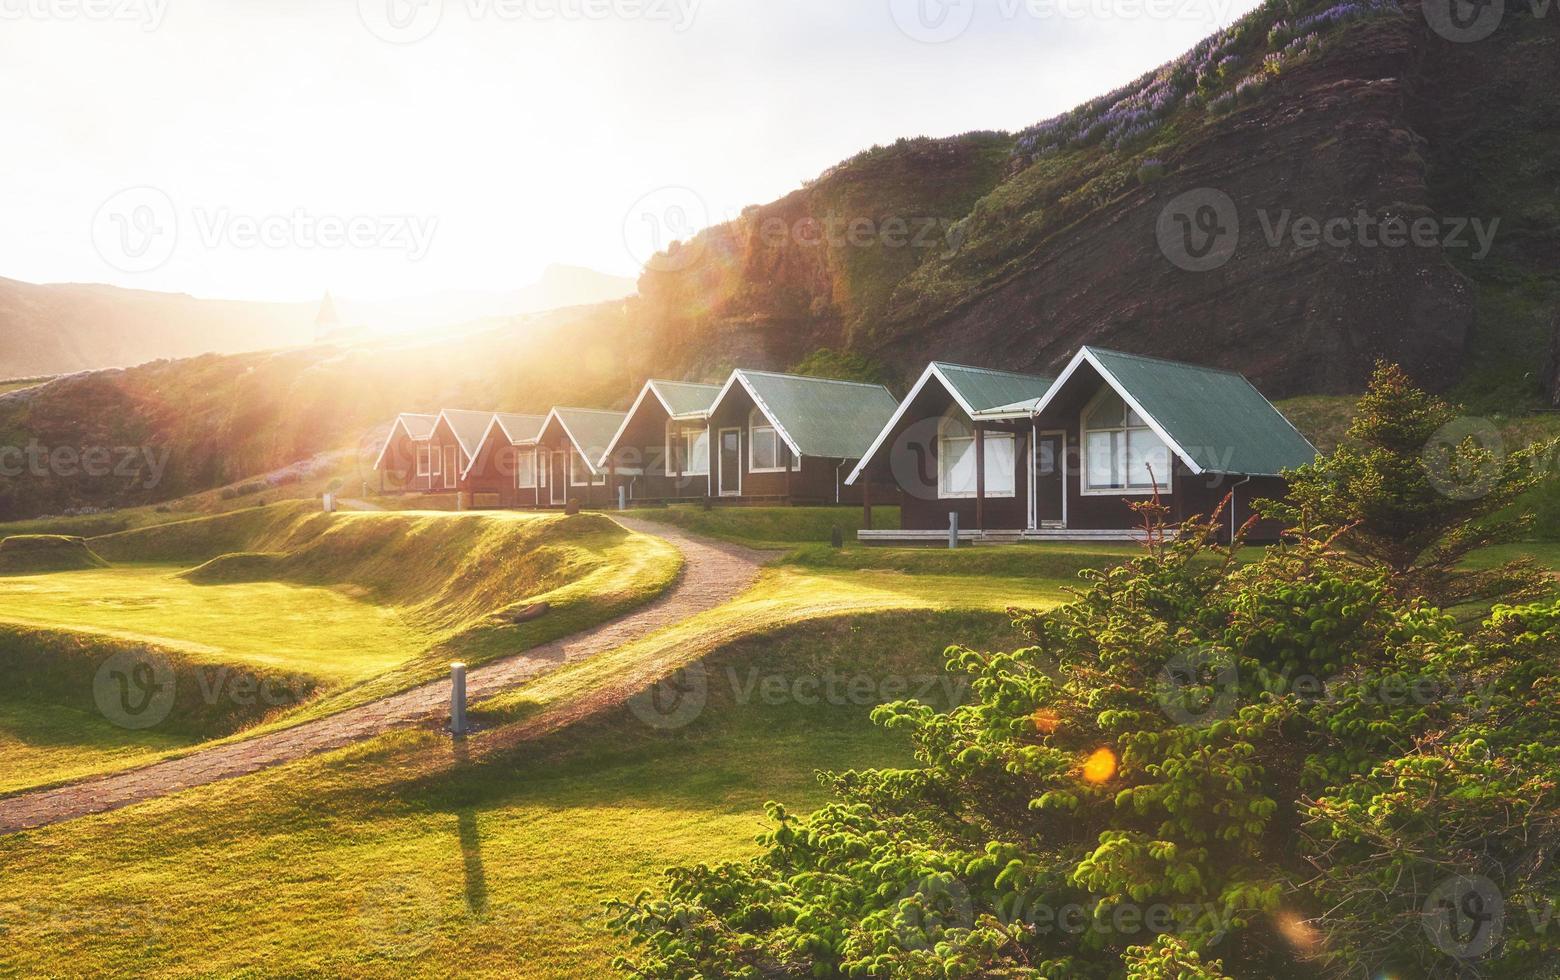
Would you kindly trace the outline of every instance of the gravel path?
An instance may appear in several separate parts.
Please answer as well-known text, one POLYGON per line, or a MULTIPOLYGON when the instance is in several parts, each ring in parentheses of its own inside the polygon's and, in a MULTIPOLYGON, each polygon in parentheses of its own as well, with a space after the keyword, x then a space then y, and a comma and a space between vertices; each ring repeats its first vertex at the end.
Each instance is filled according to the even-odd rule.
MULTIPOLYGON (((448 680, 440 680, 318 720, 138 769, 0 800, 0 834, 47 825, 173 793, 183 789, 241 775, 362 740, 395 729, 447 719, 450 692, 448 680)), ((680 549, 685 563, 678 581, 660 598, 618 619, 471 670, 468 675, 468 699, 472 703, 517 685, 564 664, 601 653, 729 601, 752 583, 765 556, 760 552, 689 535, 665 525, 621 517, 613 518, 630 530, 663 538, 680 549)))

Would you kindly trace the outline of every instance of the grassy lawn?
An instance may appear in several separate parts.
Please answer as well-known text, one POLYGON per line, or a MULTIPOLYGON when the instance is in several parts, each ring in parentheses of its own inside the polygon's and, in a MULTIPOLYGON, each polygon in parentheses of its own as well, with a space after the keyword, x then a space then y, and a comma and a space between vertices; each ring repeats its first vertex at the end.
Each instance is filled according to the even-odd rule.
MULTIPOLYGON (((714 507, 707 511, 697 504, 678 504, 665 507, 632 508, 624 512, 628 516, 672 525, 688 531, 757 548, 786 549, 809 543, 829 543, 834 526, 838 526, 847 542, 853 542, 857 531, 861 529, 862 507, 856 506, 786 507, 782 506, 734 506, 714 507)), ((899 528, 899 508, 895 506, 873 507, 873 525, 879 529, 899 528)))
POLYGON ((332 685, 356 683, 402 663, 430 642, 433 634, 410 623, 397 609, 366 602, 331 588, 266 581, 199 586, 180 576, 177 565, 118 565, 111 568, 0 578, 7 599, 0 621, 46 626, 59 626, 172 648, 215 663, 237 662, 264 669, 308 674, 332 685))
POLYGON ((642 604, 672 585, 681 567, 680 554, 663 540, 630 533, 599 516, 416 513, 323 515, 303 505, 282 505, 153 526, 91 539, 91 546, 116 563, 110 568, 0 577, 7 602, 0 613, 0 745, 13 747, 0 793, 140 764, 185 751, 203 738, 239 738, 301 722, 374 700, 443 675, 454 658, 477 665, 587 628, 642 604), (104 724, 81 725, 74 741, 64 725, 42 739, 25 727, 51 706, 76 716, 93 711, 95 669, 114 653, 151 644, 173 663, 177 706, 150 739, 104 724), (288 697, 270 704, 245 704, 221 694, 224 677, 269 679, 288 697), (517 625, 504 615, 516 607, 541 603, 550 607, 543 616, 517 625), (155 564, 126 562, 138 556, 155 559, 155 564))
MULTIPOLYGON (((713 684, 703 715, 682 731, 656 733, 620 708, 547 739, 462 762, 448 740, 429 733, 396 733, 353 748, 107 814, 0 839, 1 970, 47 974, 66 962, 78 974, 399 976, 457 972, 464 976, 574 977, 605 973, 622 944, 604 928, 601 900, 631 897, 672 864, 751 854, 770 798, 804 811, 826 797, 813 772, 908 762, 907 744, 867 722, 873 696, 817 705, 783 698, 745 702, 741 685, 713 684)), ((877 679, 936 671, 942 645, 959 640, 1002 649, 1017 643, 999 614, 914 612, 864 615, 791 626, 722 643, 707 662, 712 678, 762 673, 793 679, 830 670, 877 679)), ((502 739, 503 728, 470 740, 476 757, 485 738, 502 739)))
POLYGON ((162 731, 129 731, 111 723, 98 713, 57 704, 0 698, 0 757, 6 761, 0 769, 0 795, 33 786, 88 777, 101 772, 145 764, 169 752, 185 748, 197 741, 194 736, 162 731))

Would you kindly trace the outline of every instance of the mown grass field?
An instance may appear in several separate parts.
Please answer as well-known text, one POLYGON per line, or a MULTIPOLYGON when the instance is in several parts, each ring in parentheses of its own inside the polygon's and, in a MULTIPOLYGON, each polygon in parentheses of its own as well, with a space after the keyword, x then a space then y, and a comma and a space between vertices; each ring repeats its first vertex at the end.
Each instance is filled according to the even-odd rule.
POLYGON ((186 750, 206 738, 241 737, 333 713, 442 676, 453 658, 477 664, 570 634, 625 612, 669 588, 682 564, 677 551, 662 540, 630 533, 598 516, 415 513, 323 515, 301 502, 151 526, 89 539, 91 548, 115 563, 106 568, 0 576, 0 681, 0 745, 8 749, 0 794, 143 763, 186 750), (150 737, 104 723, 37 725, 52 707, 64 717, 92 718, 96 666, 119 650, 151 646, 178 666, 180 708, 150 737), (272 703, 257 703, 230 682, 242 675, 282 693, 272 703), (545 602, 549 612, 524 624, 508 621, 509 610, 545 602))
POLYGON ((24 975, 59 968, 82 974, 407 976, 426 975, 572 977, 604 973, 623 945, 605 929, 602 900, 631 897, 673 863, 751 853, 767 799, 806 809, 825 798, 814 772, 909 761, 905 743, 869 723, 867 714, 894 677, 914 683, 938 673, 942 644, 958 639, 996 649, 1017 643, 1001 613, 903 612, 841 617, 744 634, 711 650, 709 700, 700 717, 677 731, 655 731, 626 710, 609 711, 551 737, 483 756, 484 739, 502 740, 503 727, 469 740, 474 760, 462 763, 448 740, 429 733, 397 733, 339 752, 100 816, 0 839, 0 925, 7 939, 0 964, 24 975), (862 695, 815 703, 786 696, 755 696, 754 671, 786 683, 831 672, 868 679, 862 695))

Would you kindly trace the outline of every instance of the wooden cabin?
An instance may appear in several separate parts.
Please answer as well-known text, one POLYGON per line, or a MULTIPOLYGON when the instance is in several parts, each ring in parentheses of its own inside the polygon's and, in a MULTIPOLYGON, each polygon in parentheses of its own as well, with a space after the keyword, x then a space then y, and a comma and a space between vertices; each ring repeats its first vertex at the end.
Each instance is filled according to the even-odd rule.
POLYGON ((607 410, 555 407, 546 416, 538 434, 535 447, 537 464, 546 470, 539 474, 541 485, 538 489, 542 507, 564 507, 573 498, 584 508, 605 508, 616 504, 616 487, 610 484, 611 466, 605 459, 607 448, 627 417, 625 413, 607 410))
POLYGON ((379 473, 379 491, 383 494, 415 492, 425 492, 432 488, 431 455, 428 449, 429 438, 438 419, 438 415, 403 413, 394 420, 372 469, 379 473))
POLYGON ((536 464, 536 444, 547 416, 495 412, 461 478, 470 495, 470 506, 477 508, 510 508, 542 506, 547 487, 541 482, 545 475, 545 466, 539 469, 536 464))
MULTIPOLYGON (((864 487, 846 484, 846 478, 898 405, 888 389, 880 385, 738 369, 732 373, 711 404, 708 415, 709 493, 716 502, 810 504, 860 502, 864 487)), ((895 503, 898 490, 887 484, 879 488, 878 503, 895 503)))
MULTIPOLYGON (((1252 500, 1286 493, 1282 472, 1315 460, 1316 449, 1239 373, 1085 346, 1042 395, 974 412, 955 413, 918 385, 850 479, 887 473, 905 494, 901 532, 862 531, 862 540, 936 540, 947 534, 950 512, 958 513, 966 538, 1130 539, 1142 523, 1129 504, 1159 495, 1173 522, 1211 513, 1228 494, 1233 502, 1222 518, 1226 538, 1252 515, 1252 500), (974 502, 950 492, 943 474, 974 467, 974 502), (1012 497, 1007 495, 1006 448, 992 452, 991 433, 1011 439, 1016 458, 1012 497), (936 494, 927 491, 934 472, 939 480, 936 494)), ((1273 540, 1282 529, 1261 523, 1252 529, 1251 540, 1273 540)))
POLYGON ((708 415, 721 386, 653 379, 646 382, 608 446, 600 462, 606 465, 614 479, 625 487, 628 500, 644 502, 669 502, 681 500, 702 500, 710 495, 709 440, 708 415))

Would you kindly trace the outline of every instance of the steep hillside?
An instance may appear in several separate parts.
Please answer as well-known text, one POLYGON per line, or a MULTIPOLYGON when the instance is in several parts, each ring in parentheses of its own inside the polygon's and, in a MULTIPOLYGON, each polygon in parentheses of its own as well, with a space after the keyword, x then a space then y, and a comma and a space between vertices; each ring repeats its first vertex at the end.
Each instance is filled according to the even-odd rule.
POLYGON ((652 260, 639 281, 639 296, 435 342, 192 359, 69 378, 0 395, 0 447, 138 447, 168 461, 160 479, 85 478, 50 465, 0 484, 0 520, 74 508, 155 501, 257 475, 315 454, 357 445, 364 456, 395 412, 457 407, 540 412, 557 403, 623 408, 644 376, 718 380, 731 366, 811 370, 903 383, 931 357, 1051 371, 1084 342, 1238 368, 1275 398, 1357 392, 1376 357, 1399 360, 1426 386, 1451 391, 1480 412, 1521 412, 1558 396, 1560 345, 1549 355, 1560 316, 1560 93, 1536 81, 1560 72, 1560 41, 1525 5, 1513 5, 1491 38, 1454 44, 1432 30, 1416 3, 1391 0, 1276 0, 1132 84, 1022 132, 911 139, 859 153, 783 199, 753 208, 652 260))
MULTIPOLYGON (((708 340, 715 349, 760 350, 783 362, 810 346, 837 344, 874 352, 905 375, 931 355, 1038 370, 1054 368, 1083 341, 1237 367, 1274 395, 1357 391, 1376 356, 1398 359, 1428 385, 1444 389, 1463 379, 1469 351, 1481 369, 1508 348, 1505 317, 1493 312, 1519 284, 1534 287, 1519 302, 1535 325, 1554 304, 1529 278, 1548 279, 1555 239, 1555 93, 1531 81, 1560 69, 1560 50, 1541 22, 1514 8, 1494 38, 1471 44, 1448 43, 1431 30, 1414 2, 1272 3, 1136 83, 1018 135, 908 141, 846 163, 808 188, 700 236, 687 269, 646 272, 640 292, 656 305, 650 317, 678 335, 708 340), (932 215, 957 222, 938 248, 902 248, 887 262, 882 247, 767 239, 762 226, 777 214, 788 223, 932 215), (1385 219, 1432 219, 1436 238, 1426 246, 1362 244, 1352 227, 1344 244, 1306 246, 1297 219, 1353 221, 1361 213, 1374 232, 1385 219), (1227 258, 1203 272, 1184 269, 1159 244, 1164 218, 1175 249, 1177 215, 1234 219, 1227 258), (1205 216, 1177 198, 1190 191, 1190 206, 1224 201, 1228 210, 1205 216), (1488 256, 1474 233, 1497 230, 1488 256)), ((1539 391, 1529 349, 1525 392, 1539 391)))

